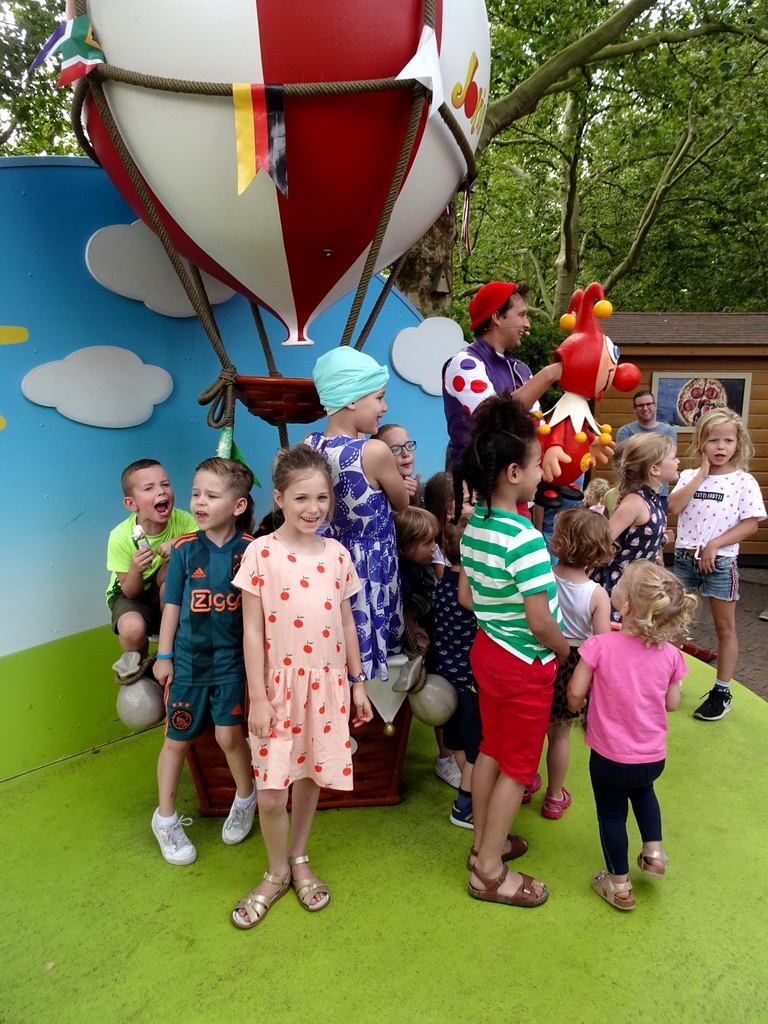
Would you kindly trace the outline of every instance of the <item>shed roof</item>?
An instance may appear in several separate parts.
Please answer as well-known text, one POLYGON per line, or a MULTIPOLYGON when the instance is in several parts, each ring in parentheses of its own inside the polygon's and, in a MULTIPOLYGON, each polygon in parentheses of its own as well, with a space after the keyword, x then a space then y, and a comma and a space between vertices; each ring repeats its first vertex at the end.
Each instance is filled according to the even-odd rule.
POLYGON ((616 312, 604 324, 604 328, 614 342, 619 345, 686 345, 708 347, 735 345, 765 345, 768 341, 768 314, 758 313, 672 313, 616 312))

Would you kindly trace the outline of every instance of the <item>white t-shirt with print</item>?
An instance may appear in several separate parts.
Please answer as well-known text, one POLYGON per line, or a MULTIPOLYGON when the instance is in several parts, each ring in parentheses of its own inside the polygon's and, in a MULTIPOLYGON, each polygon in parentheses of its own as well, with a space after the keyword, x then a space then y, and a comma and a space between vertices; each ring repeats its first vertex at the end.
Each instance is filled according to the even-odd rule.
MULTIPOLYGON (((721 535, 745 519, 756 518, 761 520, 766 518, 766 511, 758 483, 752 475, 742 471, 735 471, 730 473, 707 476, 698 487, 690 501, 679 513, 676 548, 698 551, 714 538, 721 535)), ((698 471, 694 469, 682 472, 673 494, 688 484, 698 471)), ((734 543, 718 548, 718 556, 737 557, 740 544, 734 543)))

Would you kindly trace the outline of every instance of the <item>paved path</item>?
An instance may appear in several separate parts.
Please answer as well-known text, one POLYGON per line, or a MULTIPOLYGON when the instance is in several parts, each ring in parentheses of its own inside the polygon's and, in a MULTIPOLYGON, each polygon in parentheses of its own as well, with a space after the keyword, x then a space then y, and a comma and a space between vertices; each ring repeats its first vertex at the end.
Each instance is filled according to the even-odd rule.
MULTIPOLYGON (((736 619, 739 642, 739 658, 734 678, 768 702, 768 621, 760 621, 759 614, 768 609, 768 569, 741 569, 740 574, 740 599, 737 604, 736 619)), ((717 651, 717 639, 708 603, 706 599, 701 602, 697 618, 689 633, 695 645, 711 651, 717 651)))

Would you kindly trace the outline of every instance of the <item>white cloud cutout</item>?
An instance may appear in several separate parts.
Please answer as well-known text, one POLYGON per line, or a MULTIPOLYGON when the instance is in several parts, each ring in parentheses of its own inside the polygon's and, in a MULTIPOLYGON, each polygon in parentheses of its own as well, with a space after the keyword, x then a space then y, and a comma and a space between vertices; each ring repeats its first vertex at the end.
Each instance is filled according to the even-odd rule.
POLYGON ((391 347, 390 357, 391 365, 400 377, 418 386, 429 395, 440 395, 442 391, 441 369, 445 362, 466 345, 461 327, 453 320, 441 317, 426 318, 418 327, 405 328, 396 335, 391 347))
POLYGON ((173 381, 169 373, 160 367, 143 363, 139 357, 128 350, 112 346, 94 346, 75 351, 64 359, 43 364, 28 372, 22 380, 21 389, 25 397, 36 404, 55 408, 62 416, 77 422, 97 427, 124 428, 138 425, 149 419, 155 406, 168 398, 173 389, 173 381))
MULTIPOLYGON (((195 315, 191 303, 183 289, 159 239, 141 220, 131 224, 111 225, 100 229, 92 235, 86 246, 85 258, 89 273, 104 287, 120 295, 143 302, 152 311, 171 317, 189 317, 195 315)), ((202 276, 211 305, 219 304, 228 300, 235 294, 234 290, 202 272, 202 276)))

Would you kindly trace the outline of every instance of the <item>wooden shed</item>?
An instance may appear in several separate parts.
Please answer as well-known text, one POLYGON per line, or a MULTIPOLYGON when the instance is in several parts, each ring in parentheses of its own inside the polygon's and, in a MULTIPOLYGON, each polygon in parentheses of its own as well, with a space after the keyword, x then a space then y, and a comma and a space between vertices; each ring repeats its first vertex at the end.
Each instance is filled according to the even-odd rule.
MULTIPOLYGON (((659 402, 658 419, 670 422, 678 428, 678 453, 681 458, 681 469, 692 465, 685 457, 692 430, 691 423, 707 405, 709 395, 714 405, 725 400, 740 412, 747 425, 756 453, 749 470, 757 478, 768 505, 768 314, 724 313, 616 313, 602 323, 604 329, 621 350, 621 360, 636 364, 641 372, 640 389, 652 390, 659 402)), ((612 424, 615 433, 622 424, 635 421, 631 395, 611 389, 595 407, 598 422, 612 424)), ((741 545, 741 560, 746 564, 765 564, 768 560, 768 520, 750 540, 741 545)))

